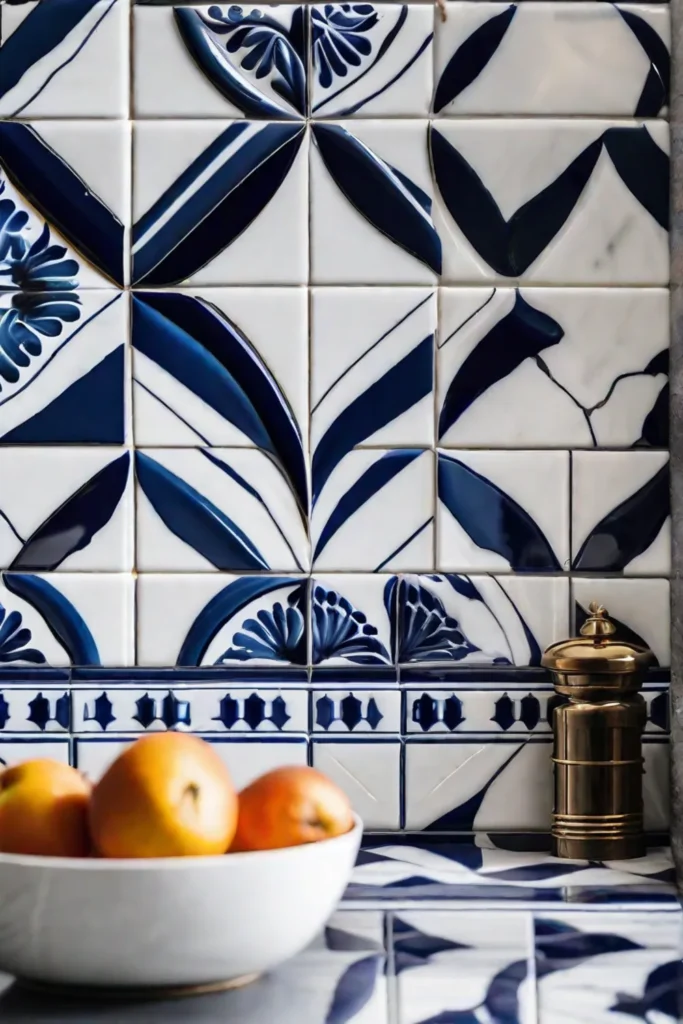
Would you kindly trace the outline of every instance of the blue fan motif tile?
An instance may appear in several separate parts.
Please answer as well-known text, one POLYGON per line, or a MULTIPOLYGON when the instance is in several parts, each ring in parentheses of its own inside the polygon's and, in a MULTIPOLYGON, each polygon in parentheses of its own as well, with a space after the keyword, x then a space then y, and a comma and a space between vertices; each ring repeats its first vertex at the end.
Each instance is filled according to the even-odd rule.
POLYGON ((311 584, 312 663, 379 667, 393 664, 392 639, 397 578, 393 576, 338 576, 314 577, 311 584))

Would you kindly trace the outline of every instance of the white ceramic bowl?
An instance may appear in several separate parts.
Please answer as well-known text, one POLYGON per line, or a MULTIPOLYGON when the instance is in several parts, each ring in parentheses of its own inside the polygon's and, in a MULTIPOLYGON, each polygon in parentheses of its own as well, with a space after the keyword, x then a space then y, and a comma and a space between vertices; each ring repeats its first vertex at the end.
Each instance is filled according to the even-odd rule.
POLYGON ((342 895, 354 865, 363 829, 358 817, 352 831, 339 837, 293 848, 216 857, 128 860, 47 858, 0 854, 0 970, 27 980, 63 985, 145 988, 210 985, 232 979, 246 980, 274 967, 302 950, 324 925, 342 895))

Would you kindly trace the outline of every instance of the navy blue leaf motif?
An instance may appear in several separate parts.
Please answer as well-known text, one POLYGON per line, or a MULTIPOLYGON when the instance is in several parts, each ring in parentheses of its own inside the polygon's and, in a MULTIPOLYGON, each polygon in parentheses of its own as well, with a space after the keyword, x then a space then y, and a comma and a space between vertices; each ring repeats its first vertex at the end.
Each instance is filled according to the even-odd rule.
POLYGON ((234 122, 191 164, 133 227, 133 279, 135 284, 163 286, 181 283, 212 260, 238 237, 266 207, 285 179, 301 146, 305 131, 304 126, 272 123, 265 124, 256 131, 247 122, 234 122), (241 137, 241 146, 234 148, 241 137))
POLYGON ((375 155, 371 150, 341 126, 317 123, 313 127, 313 134, 324 163, 332 178, 348 200, 366 220, 396 244, 427 266, 437 274, 441 273, 442 257, 440 240, 429 214, 388 164, 375 155))
POLYGON ((654 1019, 650 1015, 652 1011, 670 1017, 672 1022, 680 1021, 683 989, 683 971, 681 960, 677 958, 659 966, 649 974, 642 997, 637 998, 621 993, 617 994, 618 1002, 610 1008, 610 1012, 630 1015, 641 1019, 646 1023, 654 1019))
POLYGON ((623 936, 609 933, 584 933, 564 923, 549 919, 538 919, 534 921, 537 964, 537 975, 541 977, 558 970, 567 969, 592 957, 604 954, 643 949, 641 945, 623 936))
POLYGON ((498 1024, 516 1024, 519 1020, 519 1008, 518 991, 520 986, 526 979, 528 973, 526 960, 513 962, 494 976, 489 985, 483 1006, 489 1011, 490 1019, 498 1024))
POLYGON ((513 309, 495 324, 464 360, 448 388, 440 414, 437 434, 441 439, 467 409, 492 386, 509 375, 527 359, 535 356, 547 348, 558 344, 564 335, 563 329, 552 317, 530 305, 516 289, 513 309))
POLYGON ((561 566, 547 539, 535 522, 523 508, 495 485, 458 460, 438 453, 438 498, 479 548, 492 551, 504 557, 514 571, 561 571, 561 566))
POLYGON ((175 7, 174 15, 181 38, 200 69, 218 90, 248 116, 261 117, 290 118, 305 114, 306 90, 303 13, 299 7, 294 13, 290 32, 274 18, 257 9, 245 15, 239 6, 231 5, 224 14, 219 5, 212 5, 206 13, 189 8, 175 7), (257 81, 270 77, 273 91, 285 101, 287 106, 272 102, 233 67, 229 55, 245 51, 239 62, 244 72, 253 72, 257 81))
POLYGON ((419 1024, 481 1024, 481 1020, 477 1015, 475 1010, 444 1010, 436 1016, 420 1021, 419 1024))
POLYGON ((255 618, 248 618, 242 624, 241 629, 233 635, 230 648, 223 652, 216 661, 216 664, 224 664, 233 661, 245 661, 258 658, 295 664, 304 664, 306 660, 305 637, 305 622, 303 608, 305 586, 303 582, 288 595, 286 607, 278 600, 269 611, 262 609, 258 611, 255 618))
POLYGON ((0 730, 4 729, 8 721, 11 717, 9 709, 9 705, 1 691, 0 693, 0 730))
POLYGON ((331 1003, 325 1018, 325 1024, 346 1024, 354 1018, 372 998, 384 959, 384 955, 376 954, 357 961, 349 966, 338 981, 331 1003))
POLYGON ((314 7, 311 12, 313 59, 320 85, 327 89, 336 78, 346 78, 350 68, 357 68, 372 52, 372 40, 367 35, 378 24, 378 14, 371 4, 325 4, 322 9, 314 7))
POLYGON ((34 664, 44 664, 46 660, 43 654, 39 650, 25 646, 31 642, 32 636, 30 629, 22 626, 22 615, 17 611, 8 612, 0 603, 0 663, 23 662, 34 664))
POLYGON ((430 957, 440 953, 454 950, 471 948, 464 944, 451 940, 439 935, 434 935, 423 932, 399 917, 395 917, 392 924, 395 955, 395 970, 398 975, 408 968, 424 966, 429 963, 430 957))
POLYGON ((667 382, 660 391, 654 405, 645 418, 638 444, 656 448, 667 448, 669 443, 669 385, 667 382))
POLYGON ((391 665, 391 657, 384 644, 378 639, 376 627, 368 622, 365 614, 353 606, 349 600, 335 592, 314 583, 311 608, 311 623, 313 634, 313 663, 317 664, 330 658, 341 657, 357 664, 368 665, 391 665))
POLYGON ((666 45, 656 30, 643 19, 632 11, 615 4, 616 9, 635 36, 650 61, 650 68, 634 113, 634 117, 656 117, 669 101, 670 69, 670 56, 666 45))
POLYGON ((72 665, 79 666, 96 666, 101 663, 96 643, 88 627, 79 612, 66 597, 43 577, 12 572, 3 574, 3 581, 7 590, 26 601, 39 613, 54 636, 68 654, 72 665))
POLYGON ((224 570, 248 570, 269 569, 268 564, 255 546, 238 526, 209 500, 180 478, 144 453, 136 451, 136 475, 143 492, 160 518, 168 529, 219 569, 224 570))
POLYGON ((669 157, 656 143, 645 126, 632 128, 618 127, 609 128, 603 135, 605 147, 619 176, 638 202, 643 206, 663 229, 667 230, 669 226, 669 157))
POLYGON ((202 299, 183 294, 148 293, 133 298, 133 345, 200 397, 204 402, 243 432, 257 446, 277 458, 303 513, 308 509, 308 490, 305 460, 301 432, 287 400, 274 377, 246 336, 214 305, 202 299))
POLYGON ((633 494, 610 512, 594 527, 582 545, 571 567, 581 571, 601 571, 616 572, 623 571, 628 564, 649 548, 656 539, 669 515, 669 462, 633 494))
POLYGON ((123 250, 124 228, 122 223, 75 173, 41 138, 31 126, 16 122, 0 122, 0 163, 7 177, 27 200, 88 260, 99 270, 118 284, 123 284, 123 250))
POLYGON ((434 112, 439 113, 472 83, 479 76, 499 47, 516 12, 516 4, 511 5, 482 24, 461 44, 450 59, 439 80, 434 98, 434 112))
POLYGON ((127 451, 99 471, 43 522, 26 542, 9 568, 13 571, 47 571, 54 570, 71 555, 87 547, 97 532, 106 526, 117 508, 125 489, 128 477, 130 457, 127 451))
POLYGON ((90 716, 88 707, 85 708, 84 719, 96 721, 101 728, 106 731, 107 727, 117 719, 113 712, 113 705, 106 692, 102 692, 94 701, 94 714, 90 716))
POLYGON ((479 650, 464 634, 459 622, 447 613, 441 600, 425 587, 401 578, 398 591, 399 645, 399 663, 439 661, 443 660, 460 661, 479 650))

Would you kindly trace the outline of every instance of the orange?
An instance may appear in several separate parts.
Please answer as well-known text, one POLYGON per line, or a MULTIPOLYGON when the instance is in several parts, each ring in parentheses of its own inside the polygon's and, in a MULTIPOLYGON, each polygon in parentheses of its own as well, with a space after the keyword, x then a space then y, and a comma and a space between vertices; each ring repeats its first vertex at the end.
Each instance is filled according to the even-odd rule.
POLYGON ((260 777, 240 793, 238 822, 232 851, 265 850, 299 845, 337 836, 353 828, 352 807, 346 795, 327 777, 313 768, 292 766, 274 770, 260 777))
POLYGON ((113 858, 136 858, 225 854, 233 838, 237 817, 237 797, 227 769, 214 749, 199 737, 183 733, 169 732, 146 735, 127 748, 109 768, 93 790, 90 809, 90 828, 95 847, 101 856, 113 858))
POLYGON ((90 846, 87 819, 91 786, 79 771, 64 764, 47 759, 37 759, 7 768, 0 775, 0 852, 49 856, 81 857, 87 855, 90 846))

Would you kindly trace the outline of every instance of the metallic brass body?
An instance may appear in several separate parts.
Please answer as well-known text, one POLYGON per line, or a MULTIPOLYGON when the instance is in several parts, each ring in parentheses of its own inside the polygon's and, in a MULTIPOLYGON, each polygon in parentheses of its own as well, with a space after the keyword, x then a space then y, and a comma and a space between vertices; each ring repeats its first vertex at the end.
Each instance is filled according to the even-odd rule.
POLYGON ((651 652, 634 645, 620 643, 609 638, 616 631, 603 608, 591 604, 592 614, 581 629, 582 637, 551 646, 543 657, 543 665, 551 670, 556 692, 566 700, 555 708, 553 717, 554 747, 553 755, 555 787, 552 833, 553 852, 556 856, 575 859, 618 860, 643 856, 645 852, 642 798, 642 735, 646 721, 645 703, 638 691, 647 667, 654 661, 651 652))

